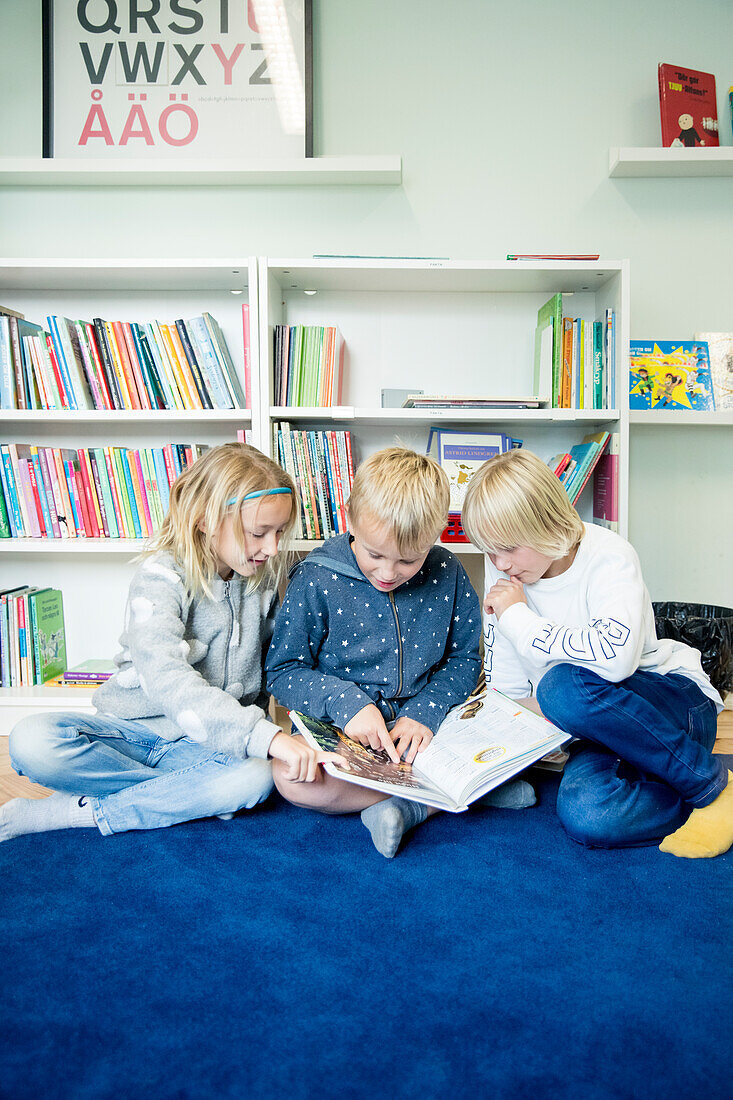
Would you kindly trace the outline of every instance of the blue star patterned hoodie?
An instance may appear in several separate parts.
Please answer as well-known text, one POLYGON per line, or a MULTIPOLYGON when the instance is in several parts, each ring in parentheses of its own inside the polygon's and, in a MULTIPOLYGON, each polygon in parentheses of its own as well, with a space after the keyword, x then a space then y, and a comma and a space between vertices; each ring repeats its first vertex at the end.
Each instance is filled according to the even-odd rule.
POLYGON ((457 558, 442 547, 432 547, 416 576, 389 592, 379 592, 361 572, 351 548, 349 534, 331 538, 294 568, 275 627, 266 662, 267 686, 280 704, 343 727, 367 704, 376 704, 387 723, 405 715, 435 732, 450 708, 465 700, 477 683, 480 667, 481 613, 477 596, 457 558))

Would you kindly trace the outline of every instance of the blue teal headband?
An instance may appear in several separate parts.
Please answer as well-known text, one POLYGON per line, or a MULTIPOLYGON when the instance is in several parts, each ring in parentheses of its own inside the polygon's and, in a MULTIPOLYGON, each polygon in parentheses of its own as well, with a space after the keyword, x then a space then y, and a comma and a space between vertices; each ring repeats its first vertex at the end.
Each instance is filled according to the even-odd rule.
MULTIPOLYGON (((248 500, 268 495, 285 494, 291 494, 292 490, 288 487, 276 487, 276 488, 254 491, 247 494, 241 499, 241 503, 248 500)), ((226 503, 227 507, 235 505, 241 498, 235 497, 230 499, 226 503)))

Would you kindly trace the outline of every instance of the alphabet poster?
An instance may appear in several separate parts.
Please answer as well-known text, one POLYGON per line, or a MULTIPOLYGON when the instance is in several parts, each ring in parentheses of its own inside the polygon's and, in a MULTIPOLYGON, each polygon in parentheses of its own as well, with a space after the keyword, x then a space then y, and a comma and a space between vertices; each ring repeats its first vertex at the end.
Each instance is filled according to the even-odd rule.
POLYGON ((312 155, 311 0, 43 0, 44 60, 44 156, 62 158, 174 159, 303 157, 312 155))

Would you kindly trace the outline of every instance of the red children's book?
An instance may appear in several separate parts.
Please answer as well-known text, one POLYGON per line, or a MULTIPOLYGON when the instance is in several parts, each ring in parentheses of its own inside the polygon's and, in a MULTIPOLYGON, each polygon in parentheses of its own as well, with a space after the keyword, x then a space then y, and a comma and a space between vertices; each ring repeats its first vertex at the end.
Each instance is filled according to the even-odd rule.
POLYGON ((659 63, 658 72, 662 140, 663 147, 719 146, 717 106, 715 79, 713 74, 678 67, 670 64, 659 63))

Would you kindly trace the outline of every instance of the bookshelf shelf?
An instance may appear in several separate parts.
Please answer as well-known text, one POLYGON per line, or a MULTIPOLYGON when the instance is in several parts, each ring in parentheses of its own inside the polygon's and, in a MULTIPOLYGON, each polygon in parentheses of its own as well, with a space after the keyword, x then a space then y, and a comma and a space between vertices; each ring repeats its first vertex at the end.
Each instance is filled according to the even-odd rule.
POLYGON ((89 689, 77 686, 62 687, 57 685, 42 685, 33 687, 0 688, 0 705, 12 705, 32 701, 56 709, 65 709, 74 704, 73 710, 77 702, 84 707, 91 706, 91 696, 96 687, 89 689))
POLYGON ((648 426, 665 425, 673 425, 678 428, 697 427, 733 426, 733 409, 722 410, 691 412, 690 413, 678 410, 632 410, 629 414, 630 425, 644 425, 648 426))
POLYGON ((0 688, 0 736, 7 736, 17 721, 30 714, 48 711, 71 711, 94 712, 91 700, 94 688, 78 687, 64 687, 53 685, 43 685, 34 687, 0 688))
POLYGON ((524 424, 532 421, 549 423, 560 422, 572 423, 577 421, 589 424, 613 423, 619 419, 619 410, 519 409, 412 409, 341 406, 328 408, 312 407, 270 406, 271 418, 295 421, 344 422, 357 421, 379 425, 426 425, 437 422, 463 424, 482 425, 503 423, 509 425, 524 424))
POLYGON ((12 538, 0 540, 0 554, 30 554, 77 555, 102 554, 123 555, 130 557, 140 553, 146 545, 146 539, 122 539, 104 538, 100 539, 86 538, 60 539, 38 538, 12 538))
POLYGON ((266 186, 399 185, 402 179, 402 161, 400 155, 376 155, 372 156, 340 156, 274 160, 261 159, 169 160, 88 160, 25 158, 0 158, 0 186, 74 186, 79 187, 98 186, 200 186, 217 187, 266 186))
POLYGON ((0 423, 11 424, 17 423, 26 424, 40 423, 47 424, 75 424, 80 423, 95 424, 148 425, 161 426, 161 422, 185 424, 218 423, 234 423, 240 426, 250 425, 252 418, 251 411, 238 409, 230 410, 79 410, 14 410, 0 409, 0 423))
POLYGON ((659 147, 612 147, 609 151, 609 176, 613 178, 644 178, 725 177, 733 176, 733 146, 691 149, 659 147))

